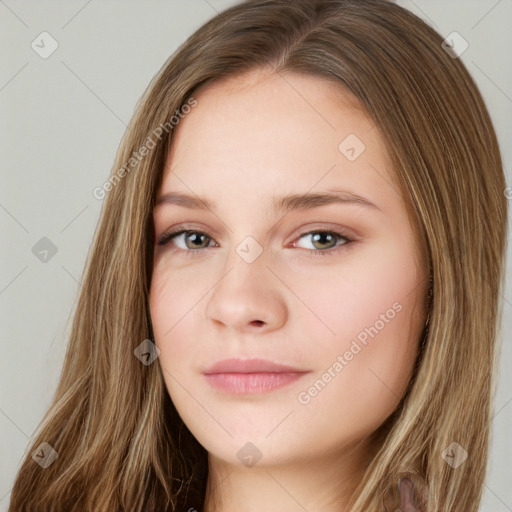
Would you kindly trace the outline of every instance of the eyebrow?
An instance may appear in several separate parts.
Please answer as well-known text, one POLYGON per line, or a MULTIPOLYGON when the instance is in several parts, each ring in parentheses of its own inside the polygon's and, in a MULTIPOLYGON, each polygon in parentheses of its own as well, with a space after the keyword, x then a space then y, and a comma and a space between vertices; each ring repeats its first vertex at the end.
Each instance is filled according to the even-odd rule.
MULTIPOLYGON (((273 197, 272 207, 275 213, 286 211, 297 210, 304 210, 331 204, 344 204, 360 206, 377 211, 382 211, 379 207, 370 201, 362 197, 346 191, 331 191, 329 192, 320 194, 316 193, 296 194, 292 194, 278 198, 273 197)), ((210 210, 214 210, 216 206, 214 202, 208 199, 178 192, 170 192, 160 196, 156 202, 156 206, 164 204, 172 204, 191 209, 210 210)))

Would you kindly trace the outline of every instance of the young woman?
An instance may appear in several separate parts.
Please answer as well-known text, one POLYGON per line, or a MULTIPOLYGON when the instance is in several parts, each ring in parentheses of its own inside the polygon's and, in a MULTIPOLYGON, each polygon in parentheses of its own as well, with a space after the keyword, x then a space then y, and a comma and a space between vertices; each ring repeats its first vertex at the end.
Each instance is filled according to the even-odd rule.
POLYGON ((105 204, 88 263, 61 379, 54 400, 21 467, 12 492, 10 510, 151 511, 299 511, 345 512, 478 511, 486 469, 495 352, 506 241, 506 187, 497 140, 484 102, 468 72, 436 32, 408 11, 386 0, 250 0, 223 11, 190 37, 156 76, 140 102, 119 149, 109 181, 94 192, 105 204))

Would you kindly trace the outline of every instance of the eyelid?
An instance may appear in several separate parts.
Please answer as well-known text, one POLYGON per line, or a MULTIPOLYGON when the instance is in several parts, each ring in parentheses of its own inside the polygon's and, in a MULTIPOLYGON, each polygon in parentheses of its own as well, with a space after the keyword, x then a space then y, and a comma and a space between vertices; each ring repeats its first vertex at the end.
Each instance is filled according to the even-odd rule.
MULTIPOLYGON (((313 222, 307 223, 295 229, 292 236, 293 240, 300 236, 314 232, 322 231, 335 232, 347 238, 354 239, 352 240, 363 238, 362 234, 352 228, 332 222, 322 221, 313 222)), ((171 232, 175 234, 180 231, 199 232, 208 235, 212 240, 221 235, 214 229, 208 227, 204 227, 194 222, 182 222, 171 226, 163 231, 159 236, 156 236, 156 242, 164 237, 171 232)))

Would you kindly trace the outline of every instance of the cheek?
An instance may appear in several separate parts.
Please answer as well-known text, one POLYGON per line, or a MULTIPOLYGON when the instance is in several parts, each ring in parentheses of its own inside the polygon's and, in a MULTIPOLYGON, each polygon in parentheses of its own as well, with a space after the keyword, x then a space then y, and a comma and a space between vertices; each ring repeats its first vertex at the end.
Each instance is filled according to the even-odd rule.
MULTIPOLYGON (((170 373, 179 380, 184 373, 184 361, 193 361, 205 341, 194 335, 193 324, 197 326, 197 313, 193 310, 201 306, 201 300, 206 300, 207 287, 203 291, 199 285, 191 286, 190 276, 186 280, 180 273, 155 270, 153 274, 149 296, 149 304, 154 335, 156 344, 160 350, 159 360, 163 370, 168 372, 164 376, 167 381, 170 373)), ((171 378, 169 384, 173 386, 171 378)))
POLYGON ((335 414, 341 423, 348 415, 358 423, 362 433, 367 433, 378 427, 396 407, 411 377, 417 353, 418 341, 423 327, 422 310, 418 306, 424 293, 422 277, 405 247, 384 249, 377 254, 369 254, 351 259, 342 270, 333 267, 331 276, 326 269, 316 274, 318 286, 313 289, 304 281, 301 285, 305 295, 307 288, 308 305, 317 313, 324 325, 320 323, 316 315, 305 315, 306 321, 304 329, 315 342, 309 350, 310 357, 318 371, 305 385, 302 403, 309 403, 306 408, 319 414, 323 411, 332 410, 332 404, 336 404, 335 414))
MULTIPOLYGON (((362 308, 358 321, 365 327, 356 326, 348 314, 339 317, 335 325, 338 335, 329 346, 322 345, 321 337, 317 335, 318 342, 307 350, 310 358, 317 370, 304 381, 295 398, 298 408, 294 417, 295 424, 289 434, 293 436, 295 432, 315 432, 319 439, 317 443, 320 448, 324 445, 329 448, 338 447, 363 439, 375 432, 396 409, 412 376, 417 350, 416 337, 419 333, 411 329, 410 314, 412 305, 403 300, 401 305, 389 312, 388 323, 381 319, 375 320, 375 313, 386 312, 378 302, 369 309, 362 308)), ((369 304, 353 302, 353 308, 369 304)), ((383 300, 383 304, 388 307, 388 300, 383 300)))
POLYGON ((340 265, 318 265, 306 275, 294 278, 294 291, 306 306, 299 304, 301 318, 311 330, 315 330, 319 342, 326 348, 334 345, 343 346, 343 342, 359 335, 364 339, 364 333, 374 325, 379 332, 379 338, 384 338, 383 333, 396 330, 399 325, 399 332, 408 326, 407 319, 412 320, 417 316, 416 305, 423 290, 421 287, 422 277, 413 260, 410 246, 387 245, 382 243, 368 250, 359 249, 346 257, 340 265))

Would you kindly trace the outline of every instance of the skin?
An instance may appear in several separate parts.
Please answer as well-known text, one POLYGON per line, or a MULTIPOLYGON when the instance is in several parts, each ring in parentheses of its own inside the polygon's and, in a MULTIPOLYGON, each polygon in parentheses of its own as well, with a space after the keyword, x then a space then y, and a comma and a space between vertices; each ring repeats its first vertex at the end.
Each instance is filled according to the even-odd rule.
POLYGON ((155 245, 154 266, 150 291, 150 309, 165 385, 184 423, 210 454, 206 512, 316 511, 345 511, 349 505, 349 497, 375 453, 374 433, 395 409, 410 380, 425 319, 426 272, 404 204, 390 171, 384 142, 370 118, 340 86, 319 78, 259 71, 207 85, 193 95, 199 104, 176 126, 158 197, 173 190, 208 199, 216 204, 212 210, 190 209, 179 205, 162 203, 153 209, 156 240, 173 225, 202 232, 155 245), (269 393, 236 396, 214 389, 201 372, 215 361, 230 357, 261 357, 311 371, 301 379, 269 393), (374 209, 351 203, 338 203, 274 214, 270 206, 272 197, 298 193, 324 193, 331 190, 348 191, 377 205, 374 209), (354 339, 398 303, 401 308, 367 343, 339 372, 306 404, 297 397, 309 389, 350 347, 354 339), (350 134, 356 134, 367 148, 351 162, 337 147, 350 134), (250 264, 235 251, 247 236, 252 236, 264 251, 250 264), (237 457, 238 451, 250 441, 263 456, 250 468, 237 457), (348 245, 342 236, 316 241, 312 230, 331 230, 353 239, 348 245), (185 252, 195 248, 200 251, 188 258, 185 252))

